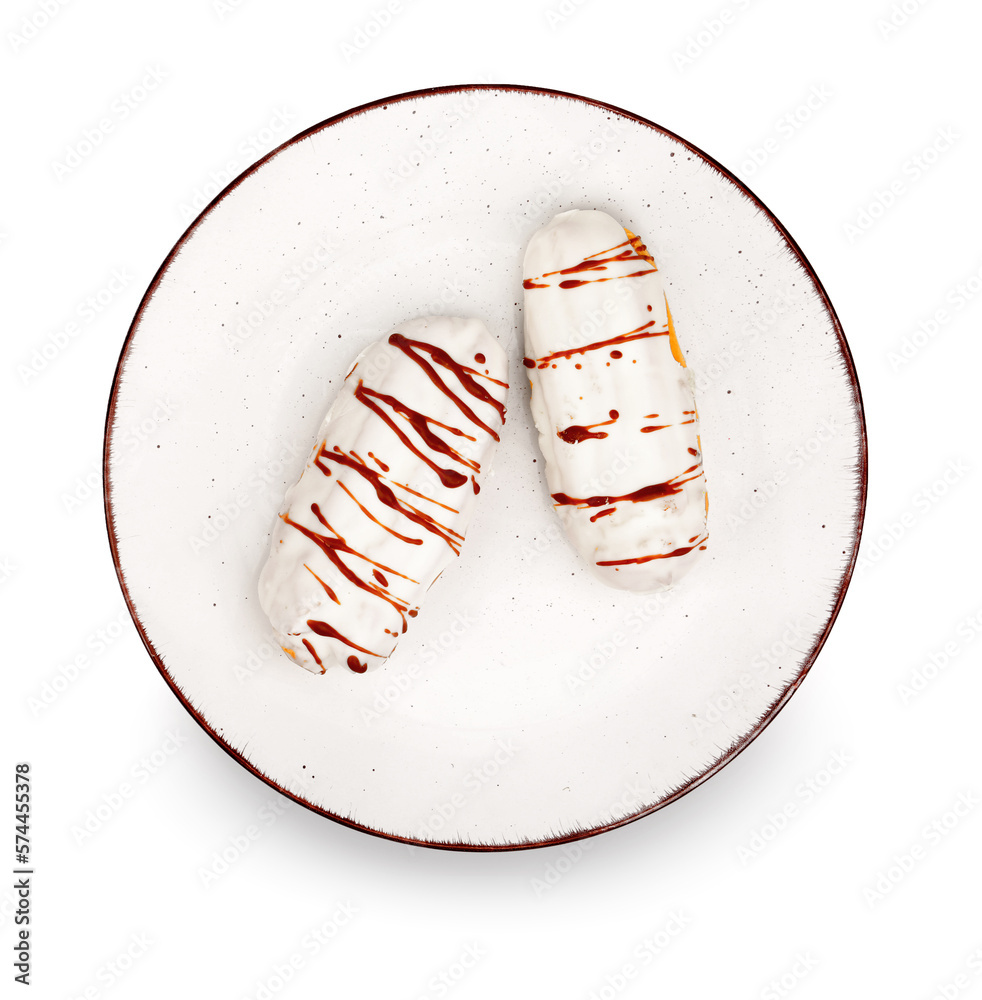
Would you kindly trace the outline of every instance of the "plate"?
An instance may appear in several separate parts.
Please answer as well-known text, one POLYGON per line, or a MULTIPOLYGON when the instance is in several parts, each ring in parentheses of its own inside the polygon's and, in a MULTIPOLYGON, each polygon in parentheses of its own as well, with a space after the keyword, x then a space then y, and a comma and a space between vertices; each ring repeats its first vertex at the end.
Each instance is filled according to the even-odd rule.
POLYGON ((122 349, 109 405, 105 447, 106 512, 112 550, 123 593, 151 658, 189 712, 232 756, 264 781, 329 818, 387 838, 448 848, 501 849, 560 843, 632 821, 672 801, 726 765, 770 721, 802 681, 830 631, 854 566, 865 502, 866 454, 861 398, 850 353, 827 295, 796 244, 770 212, 724 168, 683 139, 636 115, 575 95, 518 86, 472 85, 408 93, 349 111, 301 133, 236 178, 203 212, 171 251, 146 293, 122 349), (429 312, 480 316, 509 353, 511 386, 508 421, 461 558, 446 570, 385 667, 361 676, 339 668, 319 677, 298 668, 278 650, 257 601, 256 586, 279 501, 300 472, 318 425, 354 356, 404 319, 429 312), (664 272, 675 325, 697 384, 710 503, 710 547, 703 562, 675 591, 647 596, 615 591, 593 577, 561 535, 544 482, 528 407, 521 337, 521 259, 529 236, 554 214, 573 208, 601 208, 643 238, 664 272))

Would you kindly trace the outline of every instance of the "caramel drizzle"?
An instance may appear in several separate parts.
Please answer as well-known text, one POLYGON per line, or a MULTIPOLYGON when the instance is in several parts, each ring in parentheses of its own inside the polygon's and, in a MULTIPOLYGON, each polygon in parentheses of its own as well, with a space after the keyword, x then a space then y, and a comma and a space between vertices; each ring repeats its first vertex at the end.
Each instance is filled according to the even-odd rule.
POLYGON ((704 472, 696 471, 700 467, 696 465, 689 468, 679 475, 665 482, 649 485, 627 494, 619 496, 600 495, 582 498, 572 497, 564 493, 553 493, 552 497, 556 506, 576 506, 581 509, 596 507, 605 507, 621 502, 641 503, 680 494, 685 484, 699 478, 704 472), (696 475, 687 475, 694 472, 696 475))
POLYGON ((654 560, 679 557, 687 554, 695 548, 708 540, 708 533, 694 544, 687 546, 678 548, 670 552, 618 560, 612 560, 598 561, 595 565, 602 566, 617 566, 633 564, 643 564, 654 560))
POLYGON ((304 564, 304 568, 308 570, 321 585, 330 598, 337 604, 340 604, 340 601, 333 589, 311 569, 308 565, 304 564))
MULTIPOLYGON (((457 362, 446 352, 437 346, 421 341, 412 340, 399 333, 393 333, 388 339, 388 343, 396 347, 419 366, 427 376, 457 407, 471 422, 483 429, 496 441, 500 440, 498 433, 479 418, 461 397, 457 396, 446 384, 434 367, 421 356, 420 351, 429 354, 433 363, 453 372, 465 391, 472 396, 493 407, 499 414, 501 422, 505 423, 505 404, 494 398, 473 376, 482 374, 457 362)), ((505 387, 507 383, 496 383, 505 387)))
POLYGON ((568 279, 560 282, 558 287, 565 289, 575 288, 590 283, 596 283, 624 278, 630 278, 639 277, 647 274, 654 273, 658 269, 652 268, 629 273, 628 274, 609 277, 586 279, 568 279))
POLYGON ((352 499, 362 512, 372 521, 397 538, 409 544, 418 545, 423 543, 422 539, 414 538, 402 534, 391 527, 378 520, 365 506, 361 504, 348 487, 339 478, 337 481, 342 490, 352 499))
MULTIPOLYGON (((466 432, 414 410, 394 397, 365 386, 361 379, 353 395, 389 427, 409 450, 435 471, 445 488, 456 489, 470 481, 475 494, 480 489, 474 474, 480 472, 480 463, 464 456, 433 429, 438 428, 452 436, 472 441, 478 440, 466 432), (430 451, 463 465, 472 475, 444 468, 421 450, 394 419, 396 415, 405 420, 430 451)), ((389 603, 400 616, 403 634, 407 628, 407 618, 417 614, 407 603, 389 594, 386 572, 418 585, 418 581, 351 548, 325 518, 316 502, 309 508, 327 533, 310 529, 281 513, 281 518, 320 547, 334 567, 353 585, 389 603), (355 556, 373 566, 372 579, 364 580, 343 560, 342 555, 355 556)), ((395 333, 387 341, 405 353, 475 426, 481 428, 497 441, 500 435, 476 415, 470 405, 450 388, 438 368, 454 374, 466 394, 491 406, 504 423, 506 407, 475 379, 480 378, 506 388, 507 383, 460 364, 439 347, 395 333)), ((323 440, 313 462, 325 477, 333 475, 328 463, 335 463, 358 473, 373 489, 380 502, 444 541, 457 556, 464 536, 395 494, 379 472, 373 468, 353 449, 346 455, 338 445, 330 452, 323 440)), ((339 477, 337 483, 367 518, 407 544, 421 545, 424 539, 408 536, 381 522, 339 477)), ((381 656, 345 637, 327 622, 309 618, 307 625, 316 634, 333 638, 368 656, 381 656)), ((391 485, 456 514, 460 511, 402 484, 391 480, 391 485)), ((334 603, 341 604, 334 590, 305 564, 334 603)), ((349 668, 361 674, 368 666, 352 654, 347 661, 349 668)), ((324 672, 323 662, 306 638, 302 642, 324 672)), ((370 451, 369 456, 384 473, 390 468, 370 451)), ((486 360, 482 355, 474 355, 478 364, 486 360)))
POLYGON ((576 444, 589 439, 603 439, 608 437, 608 432, 596 432, 592 428, 611 425, 616 422, 619 417, 618 410, 609 410, 609 420, 589 425, 572 425, 566 429, 557 431, 557 436, 564 441, 571 444, 576 444))
MULTIPOLYGON (((348 581, 357 587, 388 602, 400 616, 404 632, 407 626, 405 612, 409 605, 390 596, 374 582, 362 580, 342 559, 340 553, 348 553, 366 561, 377 568, 413 582, 417 582, 393 569, 375 561, 351 548, 322 515, 317 503, 311 505, 312 513, 331 534, 327 535, 312 530, 291 519, 288 514, 280 514, 284 522, 294 527, 320 547, 330 561, 348 581)), ((337 638, 356 649, 374 655, 343 636, 326 623, 308 620, 307 625, 316 633, 337 638)))
POLYGON ((617 508, 615 505, 600 511, 590 517, 590 521, 594 522, 605 516, 609 516, 616 512, 617 508))
POLYGON ((669 336, 668 328, 652 330, 656 320, 651 320, 628 332, 603 341, 596 342, 580 347, 552 353, 537 359, 523 358, 524 367, 544 369, 553 361, 559 359, 569 359, 576 355, 582 354, 607 347, 656 336, 669 336))
POLYGON ((307 621, 307 625, 314 632, 319 635, 331 638, 336 638, 352 648, 371 656, 375 656, 380 655, 370 651, 346 638, 326 622, 311 619, 307 621))
POLYGON ((480 463, 464 457, 454 448, 431 430, 430 425, 437 426, 456 436, 472 441, 477 439, 459 429, 443 423, 416 411, 389 394, 381 393, 366 386, 360 379, 354 394, 356 399, 367 407, 392 429, 405 446, 436 472, 444 486, 451 489, 461 487, 467 480, 467 476, 459 471, 443 468, 417 447, 384 409, 378 403, 384 403, 407 421, 432 451, 444 455, 476 472, 480 471, 480 463))
POLYGON ((455 509, 420 492, 412 488, 405 484, 400 483, 393 480, 388 480, 391 484, 405 490, 410 493, 418 497, 436 505, 452 513, 459 513, 459 510, 455 509))
MULTIPOLYGON (((323 675, 326 669, 322 661, 311 643, 306 638, 301 641, 316 662, 320 668, 320 671, 323 675)), ((295 658, 295 654, 292 651, 288 650, 289 654, 295 658)))
MULTIPOLYGON (((577 274, 592 271, 606 271, 608 264, 626 262, 630 260, 642 260, 650 264, 651 268, 620 275, 607 277, 580 279, 569 279, 559 282, 558 287, 565 289, 577 287, 588 283, 643 276, 657 271, 654 261, 639 237, 629 233, 629 238, 616 246, 593 253, 576 264, 569 267, 542 274, 541 279, 557 275, 577 274), (607 258, 600 255, 618 250, 622 251, 607 258)), ((522 286, 526 289, 549 287, 551 285, 538 283, 531 279, 525 279, 522 286)))
MULTIPOLYGON (((419 525, 431 533, 443 538, 455 553, 460 554, 457 542, 464 537, 405 501, 399 499, 376 471, 346 455, 336 445, 334 451, 328 451, 325 444, 321 446, 314 464, 328 476, 329 471, 323 460, 332 461, 351 469, 366 479, 373 488, 380 502, 404 515, 408 519, 419 525)), ((422 544, 422 539, 414 539, 409 544, 422 544)))

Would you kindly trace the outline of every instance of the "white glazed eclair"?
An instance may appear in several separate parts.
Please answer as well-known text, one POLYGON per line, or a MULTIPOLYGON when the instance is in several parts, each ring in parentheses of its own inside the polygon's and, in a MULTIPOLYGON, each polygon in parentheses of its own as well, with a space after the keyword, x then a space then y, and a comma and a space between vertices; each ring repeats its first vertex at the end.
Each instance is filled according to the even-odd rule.
POLYGON ((288 491, 272 534, 271 550, 259 580, 259 599, 285 652, 307 669, 319 672, 338 662, 359 673, 385 660, 417 613, 425 592, 458 553, 505 417, 507 364, 504 352, 480 320, 435 316, 405 322, 359 355, 322 424, 302 476, 288 491))
POLYGON ((692 379, 679 346, 659 270, 641 240, 604 212, 575 210, 559 214, 532 237, 524 261, 525 364, 531 384, 531 408, 545 462, 547 485, 565 530, 575 548, 605 582, 622 589, 648 593, 670 587, 688 571, 706 548, 708 504, 692 379))

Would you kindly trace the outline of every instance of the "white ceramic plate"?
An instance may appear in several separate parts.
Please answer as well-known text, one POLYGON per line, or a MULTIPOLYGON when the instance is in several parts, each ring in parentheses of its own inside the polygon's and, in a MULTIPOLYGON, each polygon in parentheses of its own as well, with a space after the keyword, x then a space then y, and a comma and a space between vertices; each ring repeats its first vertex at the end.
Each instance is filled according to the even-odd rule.
POLYGON ((170 253, 141 304, 122 351, 106 423, 107 519, 121 585, 152 659, 193 716, 225 749, 264 780, 325 815, 375 834, 450 848, 524 847, 585 836, 637 818, 671 801, 719 769, 773 718, 814 661, 839 608, 854 562, 865 498, 865 436, 858 386, 846 343, 823 289, 796 245, 765 207, 712 159, 646 120, 584 98, 522 87, 466 86, 407 94, 348 112, 298 136, 248 170, 209 206, 170 253), (356 353, 406 318, 432 312, 481 316, 509 353, 512 389, 505 432, 461 558, 444 573, 388 664, 363 676, 339 668, 319 677, 297 668, 275 647, 255 589, 278 503, 300 471, 318 423, 356 353), (697 380, 710 505, 710 546, 703 564, 669 595, 643 597, 609 589, 591 575, 562 537, 544 483, 527 404, 521 333, 521 260, 528 238, 548 217, 574 207, 603 209, 642 236, 663 271, 679 336, 697 380))

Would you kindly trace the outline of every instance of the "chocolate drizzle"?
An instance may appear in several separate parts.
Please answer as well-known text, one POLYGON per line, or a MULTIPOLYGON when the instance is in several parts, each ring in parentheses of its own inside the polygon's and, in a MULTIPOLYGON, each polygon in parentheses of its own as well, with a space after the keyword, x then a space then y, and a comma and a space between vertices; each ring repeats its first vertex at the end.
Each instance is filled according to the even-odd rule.
POLYGON ((669 336, 668 328, 652 330, 656 320, 652 320, 624 334, 580 347, 555 352, 534 360, 526 358, 523 363, 528 367, 547 368, 555 359, 569 359, 576 355, 584 354, 590 351, 638 340, 659 336, 669 336))
POLYGON ((701 471, 687 478, 681 478, 697 468, 693 467, 665 482, 649 485, 627 494, 619 496, 611 496, 599 495, 581 498, 573 497, 561 492, 551 494, 556 506, 576 506, 582 509, 594 507, 603 507, 620 502, 640 503, 672 496, 681 493, 683 485, 698 478, 703 474, 701 471))
POLYGON ((336 603, 341 604, 334 590, 323 580, 308 566, 304 563, 304 568, 308 570, 321 585, 330 598, 336 603))
POLYGON ((617 421, 619 414, 617 410, 612 409, 608 412, 610 419, 590 425, 573 425, 563 430, 557 431, 557 436, 569 444, 576 444, 588 439, 603 439, 609 436, 607 432, 596 432, 592 428, 611 425, 617 421))
POLYGON ((558 287, 564 289, 572 289, 590 283, 614 280, 621 278, 628 278, 639 277, 647 274, 654 273, 658 269, 652 268, 621 275, 609 277, 586 279, 568 279, 560 282, 558 287))
MULTIPOLYGON (((344 454, 337 445, 333 452, 326 449, 323 444, 314 463, 323 472, 327 468, 322 461, 332 461, 352 469, 368 481, 373 488, 380 502, 404 515, 407 519, 419 525, 431 533, 443 538, 456 554, 460 553, 456 543, 463 537, 407 502, 400 500, 383 480, 382 476, 374 470, 344 454)), ((411 544, 422 544, 422 539, 411 539, 404 536, 398 536, 411 544)))
POLYGON ((611 506, 600 511, 590 517, 590 521, 594 522, 603 517, 612 515, 617 510, 617 506, 611 506))
POLYGON ((323 673, 326 671, 322 661, 310 641, 305 638, 301 641, 321 669, 320 672, 323 673))
POLYGON ((338 639, 347 645, 368 655, 375 656, 380 655, 370 651, 348 639, 342 635, 326 622, 312 619, 307 619, 307 625, 312 631, 319 635, 338 639))
MULTIPOLYGON (((619 566, 633 564, 643 564, 655 560, 670 558, 674 558, 686 555, 694 549, 697 545, 688 545, 690 546, 681 547, 667 553, 655 554, 637 557, 618 560, 612 560, 598 561, 595 565, 602 566, 619 566)), ((701 539, 704 543, 708 538, 708 534, 701 539)), ((706 548, 703 544, 699 548, 706 548)))
MULTIPOLYGON (((628 278, 639 278, 657 271, 655 261, 639 237, 625 228, 626 240, 611 248, 591 254, 575 264, 524 281, 526 290, 548 287, 570 290, 590 283, 628 278), (645 269, 636 266, 643 262, 645 269)), ((673 359, 684 368, 685 362, 677 343, 671 314, 666 300, 662 321, 655 317, 627 333, 534 358, 528 356, 522 361, 527 369, 541 370, 561 368, 563 361, 573 360, 576 368, 593 368, 599 373, 628 356, 634 365, 643 354, 643 350, 624 352, 622 345, 649 337, 668 336, 673 359), (594 354, 588 362, 583 356, 596 350, 607 350, 609 354, 600 358, 594 354)), ((685 485, 704 478, 699 449, 685 448, 688 443, 682 434, 664 439, 665 449, 675 454, 677 445, 682 455, 668 469, 676 468, 686 460, 696 463, 667 481, 651 484, 621 495, 574 496, 560 492, 551 494, 556 507, 571 507, 588 512, 591 524, 616 513, 621 503, 639 504, 662 500, 665 509, 675 506, 671 498, 684 493, 685 485)), ((687 545, 668 552, 597 562, 600 567, 619 567, 681 557, 698 548, 704 550, 708 535, 689 537, 687 545)), ((683 412, 679 423, 654 423, 661 416, 653 411, 635 424, 634 411, 623 421, 624 429, 647 435, 672 427, 694 424, 699 417, 693 408, 683 412)), ((587 425, 576 424, 556 431, 558 437, 571 445, 591 439, 619 438, 621 432, 603 432, 606 422, 587 425)), ((654 293, 650 284, 638 286, 638 306, 652 315, 653 307, 647 296, 654 293)), ((587 397, 587 386, 577 385, 581 400, 587 397)), ((675 420, 678 411, 663 414, 662 419, 675 420)), ((528 303, 544 301, 533 296, 528 303)), ((627 482, 611 487, 625 489, 627 482)))
MULTIPOLYGON (((544 273, 540 278, 546 278, 554 276, 606 271, 609 264, 623 263, 634 260, 643 261, 651 265, 649 268, 621 275, 561 280, 557 287, 564 289, 570 289, 590 283, 643 276, 657 271, 654 261, 639 238, 629 233, 629 238, 616 246, 592 254, 570 267, 544 273), (601 256, 612 252, 613 256, 601 256)), ((523 288, 528 289, 551 287, 549 283, 540 283, 531 278, 523 280, 523 288)))
POLYGON ((451 489, 461 487, 467 480, 467 476, 459 471, 443 468, 417 447, 379 404, 384 403, 407 421, 432 451, 445 455, 475 471, 480 472, 479 463, 465 458, 454 448, 431 430, 430 425, 438 426, 452 434, 474 442, 476 439, 460 430, 418 412, 389 394, 381 393, 365 386, 362 379, 354 392, 355 398, 377 414, 396 434, 403 443, 408 448, 435 471, 444 486, 451 489))
POLYGON ((481 420, 466 403, 449 388, 434 367, 422 357, 423 352, 429 355, 433 363, 453 372, 466 392, 491 406, 498 412, 503 424, 505 420, 505 404, 496 399, 472 377, 473 371, 459 364, 446 352, 440 348, 422 341, 412 340, 399 333, 389 335, 388 343, 403 351, 406 356, 419 365, 430 380, 449 398, 466 417, 489 434, 496 441, 500 440, 498 433, 481 420))
MULTIPOLYGON (((393 395, 379 391, 358 380, 352 396, 393 432, 398 442, 430 469, 445 489, 453 491, 469 484, 475 495, 479 490, 480 462, 463 454, 455 445, 476 441, 479 431, 498 441, 499 433, 474 411, 478 401, 491 407, 504 423, 505 407, 486 387, 488 381, 507 389, 507 383, 461 364, 438 346, 394 333, 387 343, 401 351, 452 404, 465 420, 459 428, 416 410, 393 395)), ((424 545, 424 532, 443 541, 458 556, 464 536, 427 511, 445 510, 458 515, 464 504, 451 505, 432 498, 409 485, 385 477, 391 467, 372 451, 366 452, 372 465, 354 450, 328 446, 326 439, 319 444, 309 474, 316 468, 325 478, 325 490, 336 484, 366 518, 403 543, 414 546, 424 545), (366 488, 380 504, 401 515, 394 525, 384 523, 368 506, 366 488)), ((399 617, 401 625, 383 630, 393 638, 405 632, 417 609, 388 588, 393 577, 418 586, 421 582, 354 549, 326 518, 317 502, 308 508, 318 524, 308 527, 286 512, 279 517, 315 544, 324 554, 338 576, 362 592, 387 603, 399 617)), ((366 657, 384 658, 388 652, 374 652, 344 635, 329 622, 310 617, 306 625, 312 633, 343 644, 355 652, 346 659, 348 667, 357 674, 367 671, 366 657)), ((334 604, 342 604, 335 589, 304 563, 334 604)), ((301 641, 323 673, 325 663, 308 638, 301 641)), ((476 364, 486 363, 485 354, 474 354, 476 364)))

